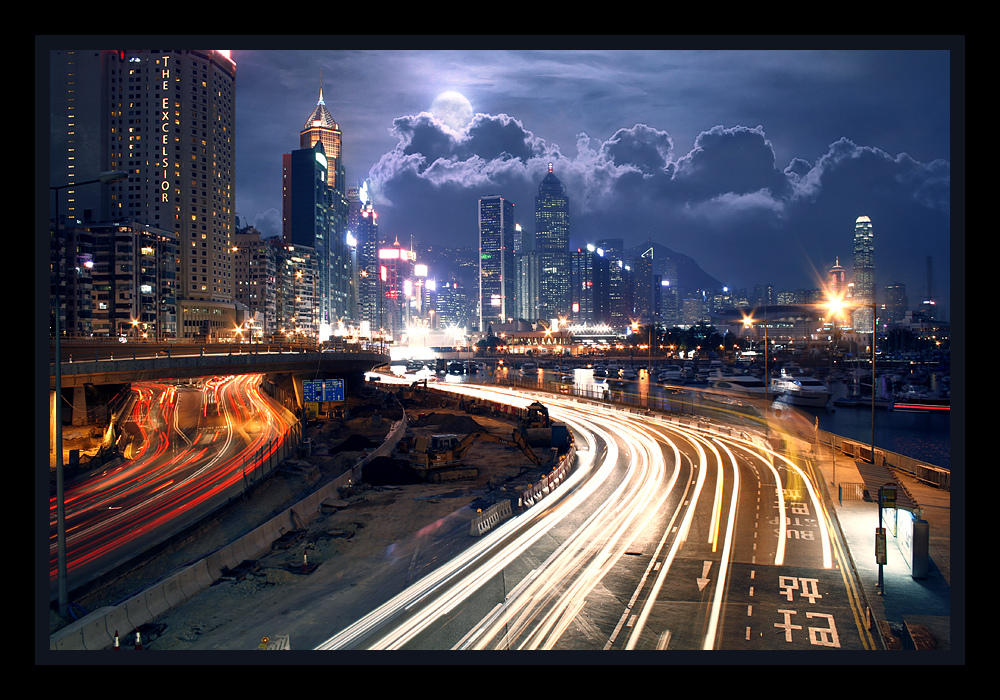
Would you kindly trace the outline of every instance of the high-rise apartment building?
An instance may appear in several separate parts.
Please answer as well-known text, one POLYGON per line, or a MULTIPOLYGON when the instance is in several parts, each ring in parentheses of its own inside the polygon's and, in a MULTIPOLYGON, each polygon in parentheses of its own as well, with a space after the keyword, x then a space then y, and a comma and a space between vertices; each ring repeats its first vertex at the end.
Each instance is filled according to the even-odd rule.
MULTIPOLYGON (((203 316, 207 309, 234 322, 232 253, 231 248, 235 214, 235 89, 236 67, 226 51, 210 50, 130 50, 52 51, 53 141, 51 161, 55 186, 92 180, 102 171, 117 170, 128 172, 128 178, 117 183, 65 190, 58 215, 65 220, 103 222, 129 221, 176 235, 178 247, 176 289, 179 335, 192 326, 184 321, 189 311, 203 316)), ((155 332, 163 333, 168 326, 160 323, 155 332)))
MULTIPOLYGON (((275 248, 264 239, 259 231, 250 225, 237 230, 234 236, 234 254, 235 296, 237 302, 245 306, 249 311, 249 322, 243 326, 251 333, 251 337, 273 336, 276 330, 276 277, 277 273, 275 248)), ((244 340, 248 337, 244 330, 244 340)))
POLYGON ((182 267, 176 290, 182 301, 225 302, 233 301, 232 247, 235 193, 235 89, 236 67, 227 52, 211 50, 115 50, 102 52, 102 66, 108 102, 108 169, 129 171, 129 179, 108 187, 112 198, 110 218, 134 220, 177 233, 182 267))
POLYGON ((479 304, 479 316, 480 330, 485 331, 491 323, 507 323, 507 318, 515 318, 515 290, 514 241, 515 227, 513 202, 500 195, 488 195, 479 200, 480 299, 479 304))
MULTIPOLYGON (((853 304, 875 304, 874 245, 874 239, 872 223, 868 216, 859 216, 856 221, 854 237, 853 304)), ((853 312, 852 323, 855 332, 871 332, 873 321, 872 309, 862 307, 853 312)))
POLYGON ((547 320, 569 314, 570 308, 569 205, 564 186, 553 173, 553 166, 550 162, 548 172, 539 185, 539 192, 535 199, 535 249, 540 257, 539 316, 547 320))

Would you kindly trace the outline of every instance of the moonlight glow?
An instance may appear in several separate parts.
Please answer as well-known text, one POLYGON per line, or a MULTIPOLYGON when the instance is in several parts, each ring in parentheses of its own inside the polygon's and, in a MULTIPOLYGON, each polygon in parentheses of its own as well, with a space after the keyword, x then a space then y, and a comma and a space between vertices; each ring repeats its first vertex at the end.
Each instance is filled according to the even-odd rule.
POLYGON ((467 98, 458 92, 448 91, 437 96, 431 104, 430 112, 436 118, 450 128, 456 131, 464 129, 472 119, 473 113, 471 104, 467 98))

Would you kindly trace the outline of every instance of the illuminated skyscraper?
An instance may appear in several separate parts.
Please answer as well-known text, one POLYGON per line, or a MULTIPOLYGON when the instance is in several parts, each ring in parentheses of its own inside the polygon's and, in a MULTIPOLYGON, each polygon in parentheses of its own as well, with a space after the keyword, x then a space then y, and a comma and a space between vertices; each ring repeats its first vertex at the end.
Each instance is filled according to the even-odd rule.
MULTIPOLYGON (((100 125, 79 124, 99 137, 89 138, 82 152, 87 172, 78 172, 77 178, 95 177, 93 151, 99 152, 100 170, 121 170, 130 173, 126 180, 86 193, 107 199, 95 207, 85 205, 77 209, 92 209, 94 217, 106 221, 128 220, 176 234, 179 264, 176 272, 177 336, 200 335, 205 325, 194 317, 210 308, 219 320, 218 335, 228 336, 239 323, 234 302, 232 247, 235 224, 235 97, 236 67, 227 50, 132 50, 74 53, 85 60, 75 66, 92 76, 95 69, 100 77, 100 125)), ((80 76, 81 98, 93 80, 80 76)))
POLYGON ((479 308, 480 330, 486 331, 490 323, 506 323, 508 318, 514 318, 516 313, 515 304, 516 275, 514 253, 515 224, 514 219, 514 204, 500 195, 491 195, 480 198, 479 204, 480 299, 479 308))
POLYGON ((317 141, 322 141, 329 164, 327 179, 329 187, 334 190, 344 189, 341 167, 341 156, 342 134, 338 125, 327 108, 323 96, 322 80, 321 82, 319 99, 315 108, 306 121, 300 135, 300 149, 312 148, 317 141))
POLYGON ((535 250, 539 253, 540 265, 539 316, 547 320, 568 314, 570 307, 569 207, 564 185, 553 174, 553 167, 550 162, 548 172, 539 185, 539 193, 535 199, 535 250))
MULTIPOLYGON (((853 302, 857 304, 875 304, 874 249, 873 228, 869 216, 859 216, 856 221, 854 239, 854 259, 853 302)), ((852 324, 854 329, 859 332, 871 332, 873 319, 871 308, 859 308, 853 313, 852 324)))
POLYGON ((350 204, 349 227, 356 240, 357 258, 358 321, 368 323, 370 329, 378 329, 378 289, 379 285, 378 238, 378 221, 372 198, 365 181, 357 190, 356 197, 351 197, 350 204))
POLYGON ((829 271, 829 290, 830 294, 836 297, 842 297, 846 292, 846 274, 845 270, 839 263, 839 257, 837 257, 835 264, 829 271))
MULTIPOLYGON (((317 144, 321 144, 323 175, 326 187, 325 199, 323 203, 326 231, 311 244, 293 235, 290 242, 287 228, 284 232, 286 242, 315 246, 319 269, 318 296, 321 300, 321 323, 324 329, 335 326, 338 321, 353 319, 352 290, 352 267, 349 247, 347 243, 347 223, 349 207, 345 189, 344 167, 341 156, 342 135, 339 127, 326 107, 321 83, 318 103, 307 119, 299 135, 300 149, 294 153, 317 152, 317 144)), ((298 185, 308 193, 315 186, 302 180, 298 185)), ((309 229, 321 226, 317 217, 315 224, 308 224, 309 229)))

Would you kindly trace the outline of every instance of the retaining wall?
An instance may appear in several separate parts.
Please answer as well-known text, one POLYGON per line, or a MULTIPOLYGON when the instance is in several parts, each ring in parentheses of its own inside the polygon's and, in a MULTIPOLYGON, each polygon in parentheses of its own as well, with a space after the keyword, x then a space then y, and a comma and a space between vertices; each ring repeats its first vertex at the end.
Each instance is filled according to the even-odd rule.
POLYGON ((339 494, 337 489, 360 480, 363 467, 374 458, 390 455, 406 429, 406 414, 394 424, 381 445, 339 477, 238 540, 210 554, 167 579, 116 606, 99 609, 50 636, 50 650, 96 650, 113 648, 116 630, 120 639, 133 638, 136 628, 150 622, 209 587, 220 577, 223 568, 233 569, 243 561, 257 559, 271 549, 272 543, 287 532, 306 527, 320 511, 322 502, 339 494))

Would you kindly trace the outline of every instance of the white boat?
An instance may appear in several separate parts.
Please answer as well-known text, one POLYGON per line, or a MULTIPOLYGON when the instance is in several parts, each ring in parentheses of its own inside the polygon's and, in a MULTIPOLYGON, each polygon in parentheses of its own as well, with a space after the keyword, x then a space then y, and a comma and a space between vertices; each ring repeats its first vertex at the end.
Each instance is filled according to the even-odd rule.
POLYGON ((782 374, 782 376, 773 380, 772 385, 775 389, 775 393, 779 393, 778 400, 793 405, 811 407, 824 407, 830 400, 832 393, 824 383, 814 377, 804 374, 782 374))
POLYGON ((621 371, 621 379, 626 380, 632 381, 637 379, 638 375, 635 369, 631 368, 623 368, 621 371))
POLYGON ((533 362, 524 362, 521 367, 520 372, 524 375, 537 372, 537 365, 533 362))
POLYGON ((682 378, 682 368, 677 365, 666 365, 660 372, 658 376, 658 381, 662 382, 673 381, 680 381, 682 378))
POLYGON ((763 380, 751 375, 716 375, 709 377, 709 385, 712 390, 744 397, 763 398, 768 390, 763 380))

